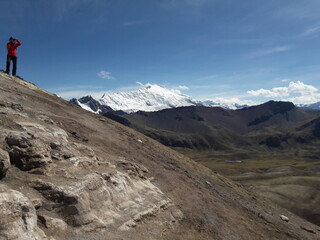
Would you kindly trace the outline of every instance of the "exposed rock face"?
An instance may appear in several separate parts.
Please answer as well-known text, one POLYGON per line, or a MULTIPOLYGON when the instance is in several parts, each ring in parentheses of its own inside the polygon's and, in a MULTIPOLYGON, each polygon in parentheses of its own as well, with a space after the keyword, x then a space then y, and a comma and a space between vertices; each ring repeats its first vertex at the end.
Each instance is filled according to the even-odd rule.
MULTIPOLYGON (((68 133, 62 129, 51 119, 42 115, 38 116, 38 120, 33 120, 25 114, 23 119, 17 118, 13 120, 22 130, 14 131, 7 130, 2 132, 2 137, 9 150, 10 160, 7 152, 1 151, 2 159, 6 160, 7 166, 10 162, 18 168, 30 174, 38 174, 38 179, 30 178, 27 183, 28 187, 37 192, 37 198, 25 199, 32 208, 32 213, 33 229, 36 225, 37 220, 32 202, 36 208, 40 219, 49 234, 54 234, 54 228, 65 232, 68 227, 75 227, 86 232, 96 231, 110 227, 123 231, 130 230, 145 219, 162 214, 162 222, 167 222, 171 225, 175 225, 182 217, 181 211, 177 209, 169 198, 157 187, 152 184, 147 176, 148 170, 144 167, 120 157, 113 159, 114 164, 106 162, 102 157, 98 158, 94 150, 81 142, 87 142, 74 131, 68 133), (69 141, 73 138, 77 141, 69 141), (57 217, 48 217, 53 215, 57 217)), ((3 173, 9 167, 3 169, 3 173)))
POLYGON ((1 183, 0 186, 0 239, 31 240, 43 240, 47 238, 42 230, 38 228, 37 223, 37 219, 36 212, 34 207, 28 198, 21 193, 10 189, 1 183))
POLYGON ((4 177, 11 164, 10 163, 9 154, 5 151, 1 149, 0 150, 0 179, 4 177))
POLYGON ((146 179, 133 179, 126 174, 116 171, 109 173, 89 174, 77 179, 68 185, 61 186, 43 181, 39 181, 31 183, 32 187, 41 193, 44 198, 48 201, 42 208, 60 215, 69 225, 77 227, 83 226, 87 231, 91 231, 97 228, 106 228, 108 225, 113 224, 120 227, 125 223, 129 221, 134 220, 137 214, 143 215, 155 209, 162 209, 172 205, 171 201, 165 197, 163 193, 146 179))

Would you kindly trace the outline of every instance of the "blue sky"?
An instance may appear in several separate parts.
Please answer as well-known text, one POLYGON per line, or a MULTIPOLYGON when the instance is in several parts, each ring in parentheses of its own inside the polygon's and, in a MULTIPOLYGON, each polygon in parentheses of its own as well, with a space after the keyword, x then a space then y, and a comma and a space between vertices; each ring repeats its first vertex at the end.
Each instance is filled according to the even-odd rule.
POLYGON ((106 91, 123 91, 139 88, 137 82, 158 84, 169 88, 180 89, 180 91, 197 99, 217 98, 241 101, 260 101, 285 99, 299 102, 309 102, 320 101, 319 89, 320 67, 320 25, 320 0, 241 0, 79 0, 1 0, 0 29, 0 38, 3 45, 1 52, 4 68, 6 51, 5 46, 10 36, 20 39, 23 45, 18 49, 18 75, 45 89, 58 94, 67 99, 91 94, 97 97, 106 91))

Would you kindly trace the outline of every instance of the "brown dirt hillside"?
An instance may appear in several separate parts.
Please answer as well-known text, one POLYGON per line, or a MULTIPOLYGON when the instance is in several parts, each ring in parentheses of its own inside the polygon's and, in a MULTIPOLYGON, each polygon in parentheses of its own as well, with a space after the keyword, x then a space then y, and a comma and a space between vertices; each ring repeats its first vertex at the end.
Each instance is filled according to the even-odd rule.
POLYGON ((283 209, 276 207, 248 192, 239 185, 200 165, 149 138, 135 131, 110 120, 84 110, 23 80, 0 73, 0 169, 1 173, 0 188, 0 239, 71 239, 131 239, 135 240, 152 239, 226 239, 230 240, 283 239, 308 240, 320 238, 319 228, 283 209), (286 215, 289 220, 281 219, 280 215, 286 215))

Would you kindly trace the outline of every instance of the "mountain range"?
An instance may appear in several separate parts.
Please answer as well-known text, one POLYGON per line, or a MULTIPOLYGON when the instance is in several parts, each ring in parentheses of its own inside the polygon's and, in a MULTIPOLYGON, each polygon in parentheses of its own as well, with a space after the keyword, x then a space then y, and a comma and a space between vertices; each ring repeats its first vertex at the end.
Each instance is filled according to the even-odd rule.
MULTIPOLYGON (((235 100, 228 100, 221 98, 217 98, 213 100, 203 100, 205 101, 196 100, 189 96, 182 93, 178 90, 169 89, 155 84, 145 84, 140 89, 133 91, 110 93, 106 93, 99 99, 95 99, 91 96, 85 96, 79 99, 74 98, 69 101, 87 110, 103 114, 111 110, 110 108, 115 111, 122 111, 128 113, 143 111, 149 112, 162 110, 163 109, 187 106, 196 106, 219 107, 227 109, 240 109, 248 106, 248 104, 239 103, 235 100)), ((320 101, 319 103, 299 105, 297 106, 302 108, 320 110, 320 101)))
MULTIPOLYGON (((319 238, 317 226, 274 204, 248 191, 239 184, 211 170, 134 130, 101 116, 82 109, 28 82, 0 72, 0 206, 0 239, 37 240, 128 239, 136 240, 159 239, 175 239, 180 240, 209 239, 222 240, 243 239, 252 240, 256 239, 285 240, 301 239, 310 240, 319 238)), ((311 128, 319 123, 316 120, 300 127, 301 131, 311 128)), ((282 114, 282 110, 275 109, 274 114, 282 114)))
POLYGON ((269 102, 259 105, 236 110, 230 110, 217 107, 192 106, 175 108, 152 112, 147 112, 139 111, 135 113, 120 116, 112 112, 106 113, 105 116, 131 127, 155 139, 168 146, 175 147, 181 147, 195 149, 212 149, 217 150, 244 147, 244 145, 251 146, 258 148, 262 146, 283 148, 294 146, 294 143, 300 144, 316 138, 318 129, 317 120, 320 116, 320 112, 318 111, 299 108, 290 102, 281 102, 269 101, 269 102), (302 126, 314 126, 308 136, 301 133, 301 129, 306 129, 302 126))

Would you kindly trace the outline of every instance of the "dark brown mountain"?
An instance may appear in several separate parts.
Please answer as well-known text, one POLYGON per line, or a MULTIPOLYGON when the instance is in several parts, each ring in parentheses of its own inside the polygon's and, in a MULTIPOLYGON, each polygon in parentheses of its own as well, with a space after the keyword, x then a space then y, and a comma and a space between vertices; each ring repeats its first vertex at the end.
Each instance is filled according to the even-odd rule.
POLYGON ((295 107, 291 102, 279 102, 271 101, 264 104, 237 110, 228 110, 217 107, 207 107, 199 106, 183 107, 172 109, 167 109, 156 112, 139 112, 124 116, 122 120, 119 119, 115 121, 123 122, 153 138, 158 140, 168 146, 206 149, 210 148, 219 149, 264 143, 271 147, 275 147, 280 146, 283 139, 278 139, 272 132, 277 131, 284 133, 300 123, 313 119, 320 114, 318 111, 305 110, 295 107), (257 138, 251 139, 251 135, 259 132, 268 139, 260 139, 257 143, 257 138), (269 130, 271 136, 266 136, 269 130))

